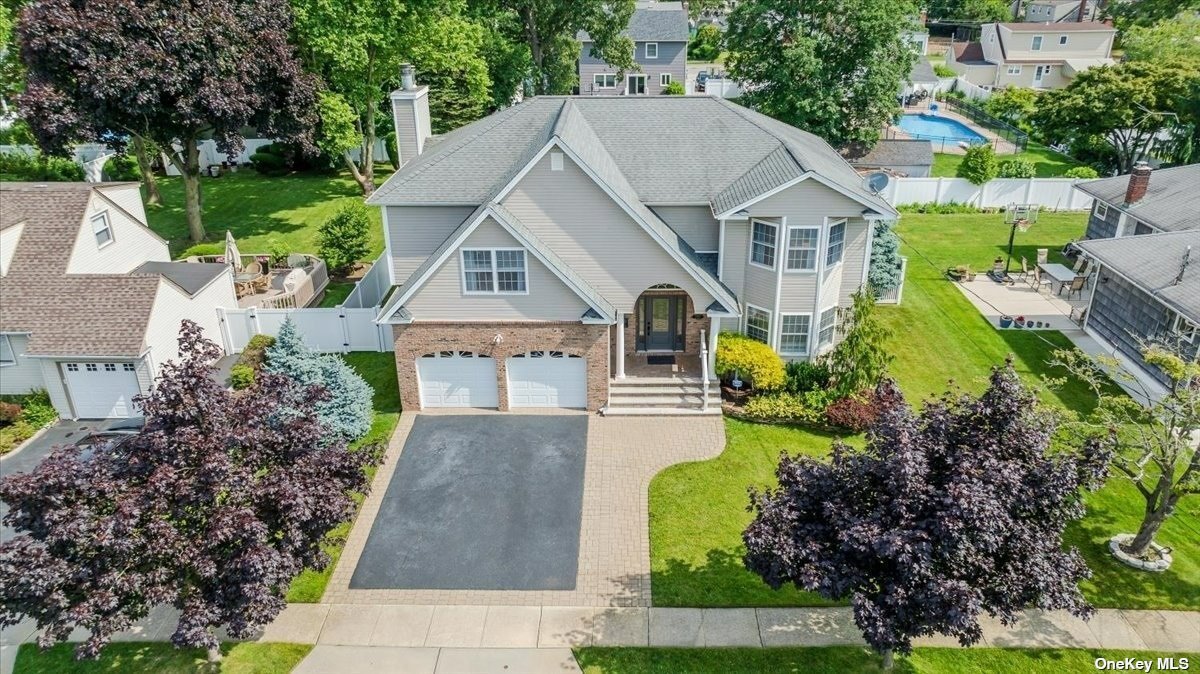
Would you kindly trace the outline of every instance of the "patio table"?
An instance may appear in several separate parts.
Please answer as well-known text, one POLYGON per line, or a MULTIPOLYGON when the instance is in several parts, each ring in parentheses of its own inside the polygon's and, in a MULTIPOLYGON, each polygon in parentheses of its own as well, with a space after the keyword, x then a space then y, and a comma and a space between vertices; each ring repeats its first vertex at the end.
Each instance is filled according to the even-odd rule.
POLYGON ((1038 265, 1040 270, 1054 281, 1058 283, 1061 290, 1061 286, 1072 281, 1077 275, 1074 270, 1064 265, 1057 263, 1042 263, 1038 265))
POLYGON ((241 272, 234 275, 235 288, 238 290, 238 297, 253 293, 253 283, 263 274, 256 272, 241 272))

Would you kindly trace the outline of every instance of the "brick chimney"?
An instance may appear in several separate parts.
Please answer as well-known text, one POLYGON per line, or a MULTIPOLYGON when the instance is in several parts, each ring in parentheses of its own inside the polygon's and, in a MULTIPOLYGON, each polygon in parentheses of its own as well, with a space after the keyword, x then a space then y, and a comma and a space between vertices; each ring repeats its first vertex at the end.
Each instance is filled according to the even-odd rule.
POLYGON ((428 97, 428 86, 416 84, 414 69, 410 63, 401 66, 401 87, 390 94, 399 156, 399 162, 401 166, 411 161, 422 153, 426 142, 431 135, 431 124, 428 97))
POLYGON ((1125 197, 1125 205, 1133 204, 1138 202, 1145 196, 1150 182, 1151 170, 1148 164, 1144 162, 1138 162, 1130 174, 1125 197))

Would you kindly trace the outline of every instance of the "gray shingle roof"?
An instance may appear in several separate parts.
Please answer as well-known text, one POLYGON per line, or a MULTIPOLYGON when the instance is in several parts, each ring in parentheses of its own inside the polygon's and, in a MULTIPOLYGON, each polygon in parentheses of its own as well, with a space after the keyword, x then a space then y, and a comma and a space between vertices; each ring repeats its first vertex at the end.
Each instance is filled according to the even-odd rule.
POLYGON ((866 154, 856 149, 850 149, 845 153, 852 166, 864 168, 883 168, 895 166, 931 166, 934 160, 931 140, 892 139, 879 140, 866 154))
POLYGON ((908 75, 908 81, 911 83, 930 83, 935 84, 940 81, 927 57, 921 56, 915 61, 908 75))
MULTIPOLYGON (((630 19, 628 27, 623 33, 635 41, 687 41, 690 35, 688 15, 681 2, 638 2, 630 19)), ((576 38, 581 41, 591 40, 586 31, 580 31, 576 38)))
POLYGON ((1200 322, 1200 230, 1187 231, 1084 241, 1077 244, 1087 253, 1098 259, 1104 264, 1195 322, 1200 322), (1180 280, 1180 269, 1190 246, 1189 262, 1180 280))
POLYGON ((1180 231, 1200 228, 1200 163, 1194 164, 1152 171, 1146 195, 1136 203, 1128 206, 1123 203, 1130 176, 1123 175, 1081 183, 1076 188, 1124 211, 1138 219, 1164 231, 1180 231))
POLYGON ((157 274, 102 274, 66 275, 67 265, 91 195, 112 184, 66 183, 0 183, 0 229, 23 222, 24 226, 7 274, 0 280, 0 332, 30 333, 27 354, 45 356, 91 356, 136 357, 145 349, 145 334, 160 280, 157 274))
MULTIPOLYGON (((593 132, 585 145, 597 144, 643 204, 716 203, 720 194, 721 203, 729 202, 735 194, 748 194, 749 185, 776 180, 778 173, 793 175, 806 171, 815 172, 882 213, 894 212, 888 204, 864 189, 857 174, 823 139, 725 100, 712 97, 672 97, 589 96, 585 97, 537 97, 451 132, 387 180, 367 201, 373 204, 483 204, 536 154, 557 130, 567 129, 559 119, 569 100, 571 109, 593 132), (695 153, 696 138, 720 138, 721 152, 695 153), (754 168, 763 174, 742 178, 754 168)), ((576 151, 590 154, 587 146, 576 151)))
POLYGON ((151 261, 144 263, 135 269, 134 273, 157 274, 169 280, 189 295, 193 296, 230 268, 228 264, 219 263, 160 262, 151 261))

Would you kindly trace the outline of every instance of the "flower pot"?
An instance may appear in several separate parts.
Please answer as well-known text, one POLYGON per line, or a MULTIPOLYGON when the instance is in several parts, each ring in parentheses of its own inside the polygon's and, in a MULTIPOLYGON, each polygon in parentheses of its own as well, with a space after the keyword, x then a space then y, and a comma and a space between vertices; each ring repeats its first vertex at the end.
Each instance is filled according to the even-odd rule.
POLYGON ((1013 324, 1013 317, 1006 315, 1000 317, 999 323, 1001 328, 1010 328, 1013 324))

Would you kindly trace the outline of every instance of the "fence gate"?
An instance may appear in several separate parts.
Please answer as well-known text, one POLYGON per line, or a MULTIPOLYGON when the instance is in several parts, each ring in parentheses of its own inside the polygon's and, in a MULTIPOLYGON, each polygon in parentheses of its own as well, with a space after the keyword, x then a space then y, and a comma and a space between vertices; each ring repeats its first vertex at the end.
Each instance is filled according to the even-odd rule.
POLYGON ((322 352, 343 353, 353 351, 367 351, 384 352, 393 350, 394 346, 390 325, 377 325, 374 320, 377 314, 376 308, 336 308, 266 309, 257 308, 237 309, 217 308, 223 328, 223 336, 227 353, 241 352, 254 334, 277 336, 285 320, 291 318, 309 348, 322 352))

